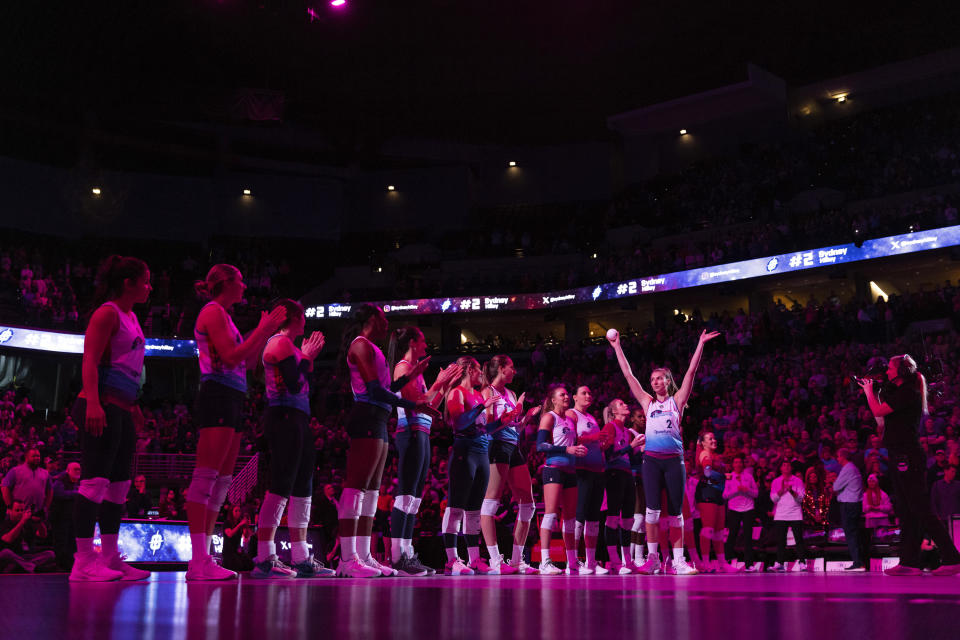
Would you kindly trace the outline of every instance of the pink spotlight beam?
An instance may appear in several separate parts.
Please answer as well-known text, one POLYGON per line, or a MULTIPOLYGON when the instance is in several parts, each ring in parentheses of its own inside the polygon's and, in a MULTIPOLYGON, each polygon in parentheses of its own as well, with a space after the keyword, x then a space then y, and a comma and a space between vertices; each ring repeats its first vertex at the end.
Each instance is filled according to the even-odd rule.
POLYGON ((345 6, 347 4, 347 0, 331 0, 330 2, 330 6, 333 7, 337 7, 337 8, 345 6))

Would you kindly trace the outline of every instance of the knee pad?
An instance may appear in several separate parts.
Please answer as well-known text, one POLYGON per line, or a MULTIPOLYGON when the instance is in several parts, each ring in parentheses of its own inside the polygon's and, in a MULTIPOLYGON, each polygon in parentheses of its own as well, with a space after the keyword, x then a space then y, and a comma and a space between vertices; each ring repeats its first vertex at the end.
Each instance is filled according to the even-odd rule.
POLYGON ((107 478, 91 478, 87 479, 82 479, 79 484, 78 493, 92 502, 99 504, 103 501, 107 492, 110 483, 107 478))
POLYGON ((407 513, 415 515, 419 512, 420 504, 421 506, 422 498, 414 498, 411 508, 407 513))
POLYGON ((714 540, 714 528, 710 527, 702 527, 700 534, 702 538, 706 538, 710 540, 714 540))
MULTIPOLYGON (((684 528, 684 519, 682 514, 676 516, 668 515, 667 521, 669 526, 673 528, 684 528)), ((692 530, 692 519, 690 525, 692 530)))
POLYGON ((379 498, 379 491, 366 490, 361 500, 360 511, 360 517, 373 517, 376 515, 378 498, 379 498))
POLYGON ((287 503, 287 498, 268 492, 267 492, 262 503, 258 519, 258 527, 262 529, 265 528, 275 529, 279 527, 282 517, 284 509, 287 503))
POLYGON ((291 496, 288 502, 288 528, 293 529, 304 529, 308 527, 310 519, 312 502, 312 497, 299 497, 291 496))
POLYGON ((455 535, 459 533, 460 525, 464 515, 464 511, 461 509, 449 507, 445 510, 442 522, 442 533, 455 535))
POLYGON ((208 504, 208 511, 218 512, 225 502, 227 498, 228 492, 233 480, 233 475, 220 475, 216 480, 208 504))
POLYGON ((520 503, 518 509, 518 521, 525 522, 530 522, 533 518, 536 512, 536 505, 533 503, 520 503))
POLYGON ((196 467, 193 472, 190 484, 186 494, 186 501, 204 505, 208 504, 219 474, 217 470, 207 467, 196 467))
POLYGON ((466 511, 464 518, 464 535, 478 535, 481 530, 480 519, 481 515, 481 511, 478 510, 474 511, 466 511))
POLYGON ((118 504, 125 504, 132 483, 130 479, 125 481, 111 482, 106 489, 103 499, 106 501, 118 504))
POLYGON ((600 526, 599 521, 589 521, 584 524, 584 532, 586 536, 597 537, 599 533, 600 526))
POLYGON ((639 533, 643 531, 644 515, 642 514, 635 514, 632 519, 632 524, 624 528, 629 528, 632 532, 639 533))
POLYGON ((338 508, 338 519, 345 520, 349 520, 358 518, 360 514, 360 509, 364 491, 352 488, 344 488, 342 492, 338 508))
POLYGON ((486 516, 494 516, 496 515, 500 505, 500 501, 495 499, 484 499, 479 514, 486 516))
POLYGON ((713 540, 722 542, 726 541, 729 534, 729 529, 723 528, 725 529, 715 529, 714 534, 713 540))
POLYGON ((555 530, 557 518, 557 514, 553 513, 548 513, 543 516, 541 521, 540 528, 545 529, 551 531, 555 530))
POLYGON ((632 531, 634 523, 638 521, 636 519, 633 515, 629 517, 621 517, 619 527, 624 530, 632 531))
POLYGON ((562 522, 562 533, 565 534, 571 533, 575 533, 577 523, 575 519, 564 519, 562 522))
POLYGON ((661 514, 661 510, 657 509, 656 510, 648 508, 646 510, 645 520, 647 524, 655 524, 659 523, 661 514))
POLYGON ((394 504, 394 508, 403 513, 407 514, 416 513, 414 509, 415 498, 411 495, 399 495, 395 497, 394 504))

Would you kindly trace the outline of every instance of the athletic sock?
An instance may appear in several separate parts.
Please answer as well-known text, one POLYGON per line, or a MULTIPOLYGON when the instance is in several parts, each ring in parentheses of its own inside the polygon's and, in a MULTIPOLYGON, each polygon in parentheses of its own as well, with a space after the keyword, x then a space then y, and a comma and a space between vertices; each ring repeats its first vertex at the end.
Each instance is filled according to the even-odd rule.
POLYGON ((399 538, 391 538, 391 552, 392 562, 396 563, 400 562, 401 558, 404 554, 404 540, 399 538))
POLYGON ((371 535, 358 535, 356 538, 356 551, 359 558, 364 561, 371 557, 371 535))
POLYGON ((586 558, 587 566, 591 568, 597 566, 596 555, 596 547, 586 548, 586 558))
POLYGON ((192 560, 198 560, 209 556, 206 545, 206 533, 191 533, 190 536, 191 540, 192 556, 192 560))
POLYGON ((655 557, 658 553, 659 544, 655 543, 647 542, 648 554, 648 558, 652 553, 655 557))
POLYGON ((479 546, 468 546, 468 552, 469 564, 473 565, 480 560, 480 551, 479 546))
POLYGON ((684 549, 681 547, 675 547, 672 549, 673 555, 674 563, 678 563, 684 560, 684 549))
POLYGON ((264 562, 271 556, 276 554, 276 542, 272 540, 270 541, 258 541, 257 549, 258 549, 257 557, 255 558, 256 562, 264 562))
POLYGON ((298 564, 306 561, 309 557, 309 549, 306 541, 298 541, 296 542, 291 542, 291 559, 293 564, 298 564))
POLYGON ((101 549, 104 557, 111 557, 119 553, 118 546, 118 542, 119 534, 101 534, 101 549))
POLYGON ((488 553, 491 561, 498 561, 501 555, 498 548, 497 544, 491 545, 487 545, 488 553))
POLYGON ((458 555, 456 547, 446 547, 445 549, 448 561, 451 562, 458 558, 458 555))
POLYGON ((341 537, 341 558, 344 562, 349 561, 355 558, 357 554, 357 550, 356 537, 351 536, 349 537, 341 537))
POLYGON ((610 562, 620 564, 624 563, 621 557, 619 548, 616 546, 609 546, 608 544, 607 549, 610 562))
POLYGON ((513 547, 511 559, 511 564, 515 566, 520 563, 523 559, 523 553, 526 546, 522 545, 514 544, 513 547))
POLYGON ((567 550, 566 553, 568 568, 572 570, 578 567, 578 563, 577 550, 567 550))
POLYGON ((76 538, 77 552, 85 554, 94 553, 93 538, 76 538))

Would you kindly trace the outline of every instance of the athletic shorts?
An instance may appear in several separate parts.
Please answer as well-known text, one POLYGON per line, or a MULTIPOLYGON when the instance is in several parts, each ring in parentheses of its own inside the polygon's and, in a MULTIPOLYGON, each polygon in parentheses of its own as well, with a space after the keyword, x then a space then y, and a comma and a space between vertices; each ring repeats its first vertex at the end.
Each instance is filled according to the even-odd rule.
POLYGON ((390 411, 365 402, 356 402, 349 413, 346 423, 347 434, 353 439, 379 439, 386 443, 389 443, 387 427, 387 422, 390 415, 390 411))
POLYGON ((511 469, 517 467, 526 465, 526 460, 518 445, 515 443, 497 440, 490 441, 489 456, 490 464, 507 464, 511 469))
POLYGON ((237 432, 244 432, 243 407, 245 393, 238 390, 207 379, 202 382, 196 398, 194 410, 195 424, 198 429, 213 427, 231 427, 237 432))
POLYGON ((577 488, 577 477, 574 469, 568 471, 554 467, 544 467, 543 472, 543 485, 554 483, 561 484, 563 489, 577 488))
POLYGON ((711 504, 723 506, 726 502, 723 498, 722 490, 715 486, 708 483, 701 479, 696 485, 695 494, 695 502, 711 504))

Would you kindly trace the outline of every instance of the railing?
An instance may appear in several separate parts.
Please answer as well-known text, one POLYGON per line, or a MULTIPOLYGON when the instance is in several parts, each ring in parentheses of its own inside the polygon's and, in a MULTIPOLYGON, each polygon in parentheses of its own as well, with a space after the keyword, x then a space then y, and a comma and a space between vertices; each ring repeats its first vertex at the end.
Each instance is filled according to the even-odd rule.
MULTIPOLYGON (((135 454, 132 471, 133 476, 144 474, 148 482, 188 481, 191 477, 196 463, 196 456, 192 454, 135 454)), ((249 476, 252 472, 252 484, 245 489, 247 493, 256 483, 257 475, 256 471, 258 455, 251 456, 239 456, 233 471, 236 479, 245 474, 249 476)), ((80 461, 80 452, 64 452, 64 463, 74 461, 80 461)))
POLYGON ((249 458, 246 464, 239 472, 235 472, 233 481, 228 492, 228 499, 231 504, 235 505, 242 504, 246 499, 250 492, 257 486, 258 478, 259 453, 255 455, 249 458))

